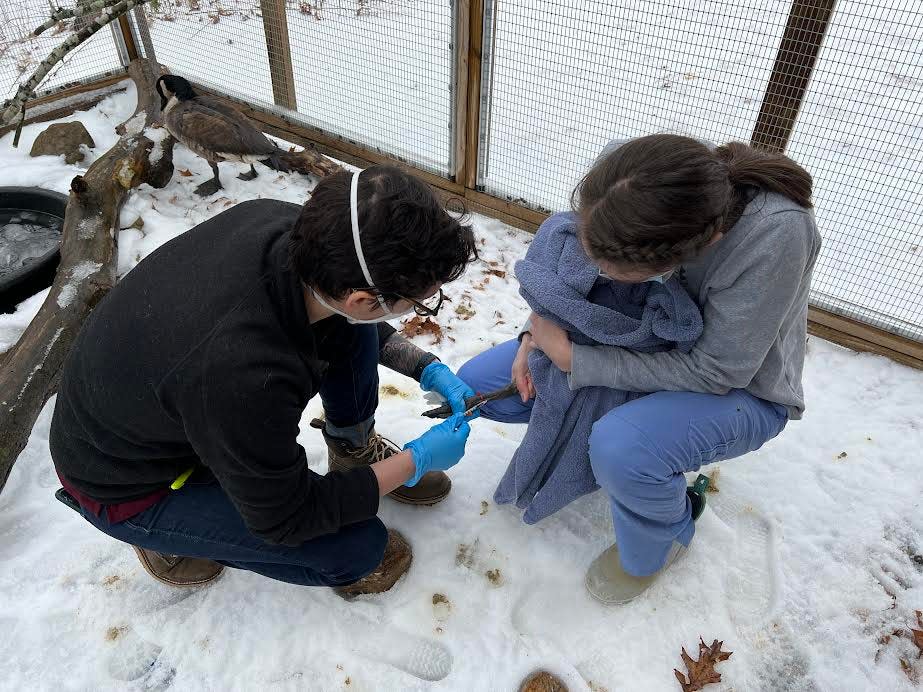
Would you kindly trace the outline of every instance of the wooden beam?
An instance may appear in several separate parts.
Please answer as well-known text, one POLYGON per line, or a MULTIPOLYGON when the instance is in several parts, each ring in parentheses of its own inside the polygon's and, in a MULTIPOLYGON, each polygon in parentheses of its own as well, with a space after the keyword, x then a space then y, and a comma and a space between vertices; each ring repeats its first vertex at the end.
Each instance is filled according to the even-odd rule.
POLYGON ((139 58, 138 48, 134 39, 134 35, 127 15, 124 14, 119 17, 118 22, 126 49, 126 51, 129 62, 133 61, 139 58))
MULTIPOLYGON (((118 84, 126 79, 121 75, 95 83, 64 91, 27 102, 26 107, 27 116, 22 125, 27 125, 54 120, 68 116, 77 111, 87 110, 112 94, 126 91, 126 86, 118 84), (63 99, 67 99, 62 106, 56 106, 55 102, 63 99)), ((0 137, 14 130, 19 126, 19 122, 0 128, 0 137)))
POLYGON ((790 138, 833 12, 836 0, 794 0, 789 15, 751 140, 753 146, 783 152, 790 138))
POLYGON ((465 146, 464 180, 457 180, 472 190, 476 189, 478 168, 480 127, 480 111, 483 29, 485 4, 484 0, 470 0, 469 23, 469 42, 468 57, 467 104, 465 146))
POLYGON ((465 180, 467 143, 468 133, 467 129, 469 74, 470 27, 471 17, 471 0, 457 0, 454 18, 454 57, 452 74, 453 84, 452 159, 450 166, 454 181, 463 184, 465 180))
POLYGON ((260 0, 263 25, 267 49, 274 100, 276 105, 292 110, 297 110, 296 92, 288 30, 285 0, 260 0))
POLYGON ((845 317, 811 306, 809 310, 809 332, 820 337, 854 350, 875 353, 886 356, 896 361, 918 369, 923 369, 923 342, 908 339, 850 318, 845 317))

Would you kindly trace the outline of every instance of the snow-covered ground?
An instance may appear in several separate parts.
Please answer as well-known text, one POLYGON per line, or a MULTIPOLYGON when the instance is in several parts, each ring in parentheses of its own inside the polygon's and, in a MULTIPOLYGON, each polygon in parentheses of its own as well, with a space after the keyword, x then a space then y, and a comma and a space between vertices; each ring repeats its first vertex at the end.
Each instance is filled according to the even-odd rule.
MULTIPOLYGON (((923 609, 923 479, 919 467, 923 438, 923 374, 876 356, 856 354, 811 337, 806 369, 807 417, 746 459, 723 463, 690 554, 636 603, 616 608, 603 608, 585 594, 582 579, 590 560, 612 540, 607 503, 599 493, 582 499, 534 528, 522 524, 515 509, 493 505, 491 495, 524 430, 483 420, 475 423, 466 458, 452 471, 453 493, 436 508, 414 508, 383 501, 382 518, 408 535, 416 556, 410 572, 391 592, 348 604, 324 589, 299 588, 231 569, 217 583, 194 590, 171 590, 148 577, 129 548, 101 534, 52 498, 57 482, 46 442, 52 403, 45 409, 0 498, 0 690, 511 690, 532 669, 548 668, 564 678, 572 690, 676 690, 673 667, 681 667, 680 647, 694 652, 698 637, 723 640, 733 656, 718 667, 725 681, 709 690, 911 690, 909 676, 923 673, 914 644, 892 632, 914 626, 914 609, 923 609)), ((120 233, 119 272, 128 271, 151 250, 232 204, 258 195, 302 202, 311 187, 308 178, 266 171, 252 184, 234 179, 234 165, 221 165, 226 191, 203 203, 191 191, 211 174, 205 162, 178 147, 176 168, 192 170, 161 191, 143 187, 131 196, 122 219, 126 227, 140 215, 145 228, 120 233)), ((447 291, 458 311, 439 318, 446 338, 431 348, 453 366, 515 333, 526 312, 510 273, 503 277, 479 263, 447 291)), ((29 158, 27 152, 43 125, 25 127, 20 150, 10 149, 10 135, 0 140, 0 185, 40 185, 62 191, 81 169, 55 157, 29 158)), ((429 425, 419 414, 429 406, 414 383, 383 370, 378 430, 402 443, 429 425)), ((507 269, 524 253, 530 236, 483 217, 473 217, 485 260, 507 269)), ((84 166, 114 143, 113 127, 133 111, 132 89, 80 116, 98 145, 84 166)), ((41 294, 0 319, 0 352, 15 341, 41 303, 41 294)), ((322 438, 306 424, 321 406, 313 401, 304 415, 301 437, 313 470, 327 470, 322 438)))

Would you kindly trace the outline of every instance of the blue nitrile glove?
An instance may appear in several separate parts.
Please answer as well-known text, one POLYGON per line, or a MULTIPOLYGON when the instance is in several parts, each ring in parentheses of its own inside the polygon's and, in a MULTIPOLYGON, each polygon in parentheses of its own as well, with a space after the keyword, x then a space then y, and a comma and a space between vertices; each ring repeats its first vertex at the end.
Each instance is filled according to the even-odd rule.
POLYGON ((429 430, 420 437, 406 444, 403 449, 410 450, 416 467, 415 475, 405 484, 413 487, 427 471, 446 470, 458 463, 464 454, 466 442, 470 432, 470 426, 463 414, 459 412, 429 430))
MULTIPOLYGON (((474 390, 454 374, 448 366, 438 361, 434 361, 423 370, 420 381, 421 387, 424 391, 436 391, 449 402, 453 413, 460 413, 465 411, 465 398, 476 395, 474 390)), ((479 414, 477 409, 468 419, 476 418, 479 414)))

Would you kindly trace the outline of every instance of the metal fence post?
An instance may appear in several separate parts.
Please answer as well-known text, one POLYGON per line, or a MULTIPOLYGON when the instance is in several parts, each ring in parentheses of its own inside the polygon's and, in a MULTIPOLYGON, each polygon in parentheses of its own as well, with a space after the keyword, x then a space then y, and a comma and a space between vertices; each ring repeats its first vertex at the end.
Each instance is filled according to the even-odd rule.
POLYGON ((752 146, 781 151, 785 150, 793 130, 826 32, 835 6, 835 0, 794 0, 789 15, 771 75, 751 140, 752 146))
POLYGON ((293 110, 297 110, 297 104, 286 12, 285 0, 260 0, 263 25, 268 55, 273 94, 276 105, 293 110))

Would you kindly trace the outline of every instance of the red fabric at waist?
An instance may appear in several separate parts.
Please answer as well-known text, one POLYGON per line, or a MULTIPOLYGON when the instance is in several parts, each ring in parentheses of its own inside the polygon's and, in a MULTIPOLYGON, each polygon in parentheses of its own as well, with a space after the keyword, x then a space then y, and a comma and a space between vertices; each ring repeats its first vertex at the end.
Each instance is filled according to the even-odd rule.
POLYGON ((106 505, 86 496, 71 485, 58 474, 62 487, 85 509, 91 512, 96 516, 100 516, 101 511, 105 509, 106 517, 110 524, 120 522, 139 514, 154 505, 161 500, 169 493, 169 489, 165 488, 138 499, 125 502, 106 505))

